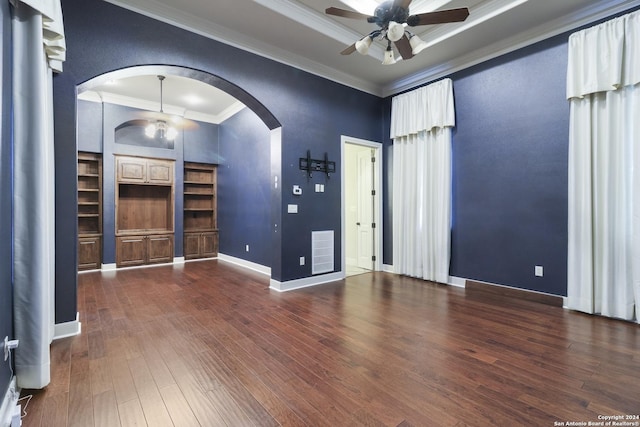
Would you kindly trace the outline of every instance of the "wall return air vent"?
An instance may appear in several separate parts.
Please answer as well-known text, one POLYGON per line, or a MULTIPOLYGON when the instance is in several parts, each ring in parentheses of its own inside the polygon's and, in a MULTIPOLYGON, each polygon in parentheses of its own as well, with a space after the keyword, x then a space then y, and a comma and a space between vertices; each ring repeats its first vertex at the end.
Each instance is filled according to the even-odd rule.
POLYGON ((330 272, 334 271, 334 230, 328 230, 326 231, 312 231, 312 275, 330 272))

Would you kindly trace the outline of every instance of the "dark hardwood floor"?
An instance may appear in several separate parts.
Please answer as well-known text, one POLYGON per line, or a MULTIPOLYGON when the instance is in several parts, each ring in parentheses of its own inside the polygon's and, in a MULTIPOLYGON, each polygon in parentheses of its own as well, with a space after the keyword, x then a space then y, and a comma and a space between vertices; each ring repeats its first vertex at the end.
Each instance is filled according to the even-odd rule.
POLYGON ((268 278, 218 261, 189 262, 182 268, 166 266, 106 273, 80 274, 78 294, 82 335, 52 343, 52 382, 44 391, 22 391, 33 396, 22 426, 298 426, 552 426, 570 422, 598 422, 600 416, 640 414, 640 327, 636 324, 584 315, 537 303, 439 285, 384 273, 356 275, 343 281, 282 294, 268 290, 268 278))

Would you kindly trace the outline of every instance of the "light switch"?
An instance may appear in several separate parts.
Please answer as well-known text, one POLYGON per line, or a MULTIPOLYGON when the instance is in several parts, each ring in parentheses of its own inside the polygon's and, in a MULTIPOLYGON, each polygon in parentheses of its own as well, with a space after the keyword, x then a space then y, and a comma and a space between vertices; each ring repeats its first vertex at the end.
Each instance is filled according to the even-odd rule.
POLYGON ((543 266, 535 266, 535 276, 538 277, 543 277, 543 266))

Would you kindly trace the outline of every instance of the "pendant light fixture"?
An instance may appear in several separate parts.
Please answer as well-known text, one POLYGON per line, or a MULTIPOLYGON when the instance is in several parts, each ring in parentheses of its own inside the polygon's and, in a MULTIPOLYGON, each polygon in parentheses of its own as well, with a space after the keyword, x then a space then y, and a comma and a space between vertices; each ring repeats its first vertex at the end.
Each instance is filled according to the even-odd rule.
MULTIPOLYGON (((177 129, 168 124, 166 120, 158 119, 146 125, 145 131, 145 135, 150 138, 155 138, 157 137, 171 141, 172 141, 177 137, 178 133, 177 129)), ((157 77, 160 83, 160 113, 164 115, 163 106, 163 82, 166 76, 158 75, 157 77)))

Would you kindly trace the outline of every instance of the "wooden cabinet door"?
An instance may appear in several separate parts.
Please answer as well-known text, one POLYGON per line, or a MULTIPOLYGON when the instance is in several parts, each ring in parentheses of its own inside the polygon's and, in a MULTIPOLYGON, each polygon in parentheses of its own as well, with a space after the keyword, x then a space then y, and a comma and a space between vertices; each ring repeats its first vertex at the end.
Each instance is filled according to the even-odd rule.
POLYGON ((148 263, 159 263, 172 262, 174 253, 173 246, 173 235, 151 235, 147 237, 147 259, 148 263))
POLYGON ((147 255, 147 242, 145 236, 121 236, 116 238, 116 262, 118 267, 143 265, 146 263, 147 255))
POLYGON ((78 247, 78 269, 80 270, 101 269, 101 237, 85 237, 79 238, 78 247))
POLYGON ((205 232, 201 234, 201 257, 213 257, 217 256, 218 252, 218 232, 205 232))
POLYGON ((173 165, 173 161, 165 161, 152 159, 148 159, 147 170, 147 182, 151 184, 172 184, 174 180, 173 165))
POLYGON ((146 159, 125 157, 117 157, 116 166, 117 181, 120 182, 141 183, 145 183, 147 179, 147 163, 146 159))
POLYGON ((174 183, 174 162, 169 160, 129 157, 116 157, 116 169, 117 181, 123 183, 140 183, 170 185, 174 183))
POLYGON ((189 259, 198 258, 200 253, 200 233, 185 233, 184 236, 184 243, 183 241, 184 246, 183 250, 185 259, 189 259))

